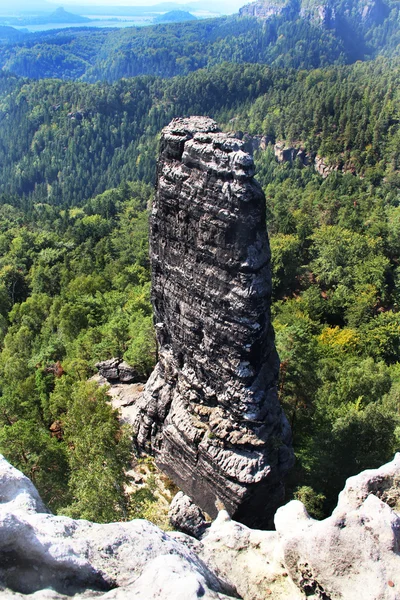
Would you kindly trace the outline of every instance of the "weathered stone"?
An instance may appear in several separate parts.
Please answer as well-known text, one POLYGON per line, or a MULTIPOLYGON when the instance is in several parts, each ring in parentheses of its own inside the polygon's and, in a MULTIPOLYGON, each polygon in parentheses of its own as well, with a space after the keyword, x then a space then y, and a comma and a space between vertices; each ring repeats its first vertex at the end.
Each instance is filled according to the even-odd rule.
POLYGON ((315 165, 315 170, 324 178, 328 177, 332 172, 340 170, 338 165, 331 165, 323 158, 317 155, 315 158, 314 167, 315 165))
POLYGON ((195 554, 152 524, 142 520, 101 525, 86 521, 48 514, 36 490, 30 481, 0 457, 0 598, 6 600, 12 598, 37 593, 36 598, 63 598, 74 595, 75 599, 94 597, 104 599, 161 598, 168 600, 206 598, 212 600, 228 598, 223 593, 223 586, 195 554))
POLYGON ((205 516, 198 506, 187 496, 182 493, 184 492, 178 492, 173 499, 168 512, 169 519, 172 526, 176 529, 194 537, 199 538, 203 535, 210 524, 206 521, 205 516))
POLYGON ((96 363, 96 368, 98 368, 100 376, 105 378, 108 382, 114 382, 129 383, 142 380, 142 378, 136 370, 120 358, 113 358, 108 360, 96 363))
POLYGON ((278 533, 271 531, 254 530, 230 519, 226 511, 220 511, 219 515, 194 550, 208 566, 212 566, 212 570, 221 580, 226 581, 235 588, 240 597, 246 600, 265 600, 269 598, 276 600, 302 600, 304 597, 292 582, 283 561, 278 533))
POLYGON ((309 154, 303 147, 299 147, 291 145, 287 145, 284 141, 277 141, 274 146, 274 152, 275 156, 279 162, 288 162, 293 163, 297 158, 304 166, 308 166, 313 163, 313 155, 309 154))
POLYGON ((244 142, 219 131, 214 121, 203 116, 186 119, 176 119, 162 132, 156 194, 151 219, 152 296, 159 349, 159 361, 147 384, 143 397, 135 404, 133 422, 139 448, 155 453, 157 463, 180 488, 211 516, 217 516, 216 502, 222 503, 231 515, 247 524, 270 525, 272 516, 283 499, 283 478, 293 462, 290 429, 278 401, 277 388, 279 364, 270 317, 271 278, 269 245, 265 227, 265 196, 254 178, 254 165, 251 155, 244 151, 244 142))
POLYGON ((98 369, 101 376, 108 380, 114 381, 119 379, 118 367, 121 361, 122 360, 117 358, 113 358, 108 360, 99 362, 95 365, 98 369))
POLYGON ((95 598, 99 600, 197 600, 226 600, 237 596, 245 600, 300 600, 306 596, 318 600, 398 600, 400 585, 400 453, 393 461, 379 469, 367 471, 349 479, 332 516, 320 522, 310 518, 301 502, 293 501, 277 511, 276 519, 277 532, 254 530, 232 520, 224 509, 220 511, 217 518, 199 541, 180 532, 165 533, 152 524, 142 520, 101 525, 49 514, 31 482, 0 456, 0 600, 66 600, 72 596, 76 600, 95 598))
POLYGON ((244 17, 255 17, 261 19, 268 19, 272 17, 286 14, 289 15, 292 11, 293 4, 286 0, 259 0, 245 5, 239 9, 239 16, 244 17))
POLYGON ((136 377, 137 379, 137 371, 127 363, 124 361, 119 364, 118 370, 119 368, 119 378, 122 383, 130 383, 135 380, 136 377))
POLYGON ((306 19, 325 28, 330 29, 336 26, 340 22, 354 19, 358 19, 362 22, 372 24, 380 24, 388 15, 390 11, 388 4, 381 0, 360 0, 352 5, 352 15, 349 14, 349 10, 347 5, 335 5, 327 0, 319 2, 307 2, 303 1, 295 2, 291 2, 288 0, 257 0, 240 8, 239 12, 239 16, 244 17, 255 17, 263 20, 267 20, 275 16, 285 15, 289 18, 299 18, 306 19))
POLYGON ((362 599, 367 600, 397 600, 400 596, 400 453, 394 460, 380 469, 365 471, 359 475, 348 479, 344 491, 340 494, 338 504, 331 517, 319 522, 310 518, 301 502, 293 501, 278 510, 275 519, 276 528, 280 538, 284 563, 294 583, 308 596, 323 600, 340 598, 344 600, 362 599))

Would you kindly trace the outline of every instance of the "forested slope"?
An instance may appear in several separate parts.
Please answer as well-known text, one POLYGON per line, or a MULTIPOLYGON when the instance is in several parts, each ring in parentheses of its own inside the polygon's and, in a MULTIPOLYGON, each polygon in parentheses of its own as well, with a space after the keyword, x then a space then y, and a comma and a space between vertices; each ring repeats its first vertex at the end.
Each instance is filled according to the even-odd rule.
POLYGON ((277 67, 314 68, 375 58, 378 54, 395 55, 400 42, 399 9, 397 1, 353 0, 344 2, 336 1, 321 5, 314 2, 289 0, 282 11, 276 10, 277 4, 272 5, 271 14, 265 19, 234 15, 229 17, 147 27, 106 30, 74 29, 26 35, 21 41, 0 44, 0 67, 17 75, 38 78, 81 79, 88 82, 105 81, 112 82, 122 78, 140 75, 152 75, 166 77, 185 75, 192 71, 227 61, 234 63, 262 63, 277 67))
POLYGON ((73 205, 133 177, 150 183, 154 180, 157 134, 173 117, 200 114, 212 116, 229 128, 269 135, 272 141, 283 139, 289 142, 302 142, 308 150, 367 177, 396 179, 400 160, 399 99, 400 79, 399 60, 380 59, 374 62, 310 71, 275 69, 260 65, 225 65, 168 80, 149 77, 141 77, 110 84, 87 84, 57 81, 26 81, 7 75, 0 75, 0 193, 25 198, 25 202, 43 202, 59 205, 73 205))
POLYGON ((54 80, 30 81, 4 75, 0 78, 0 152, 1 176, 0 295, 2 338, 0 365, 0 449, 13 463, 31 476, 53 508, 100 520, 128 517, 132 512, 123 493, 123 467, 127 460, 127 438, 101 393, 87 383, 96 361, 120 354, 147 375, 155 358, 149 299, 146 206, 151 194, 158 132, 175 115, 210 114, 228 129, 240 129, 292 144, 300 144, 348 170, 331 173, 326 179, 300 162, 277 164, 272 145, 256 154, 257 177, 266 192, 269 229, 273 256, 274 320, 281 361, 281 398, 293 428, 297 463, 288 487, 306 500, 311 511, 318 515, 332 507, 346 477, 364 468, 378 466, 400 448, 400 341, 399 60, 380 59, 370 62, 313 70, 272 69, 264 65, 224 65, 168 80, 147 76, 110 84, 87 84, 54 80), (107 491, 104 503, 98 503, 99 489, 107 491))

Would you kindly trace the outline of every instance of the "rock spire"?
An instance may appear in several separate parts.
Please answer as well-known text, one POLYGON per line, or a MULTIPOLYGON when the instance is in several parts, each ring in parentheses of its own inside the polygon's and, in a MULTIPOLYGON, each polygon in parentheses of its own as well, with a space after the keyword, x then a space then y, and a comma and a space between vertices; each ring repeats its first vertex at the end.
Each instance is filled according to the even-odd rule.
POLYGON ((152 295, 159 351, 159 361, 136 408, 134 426, 138 447, 154 453, 159 467, 206 512, 215 518, 218 506, 223 505, 234 518, 247 524, 268 527, 276 509, 283 500, 283 478, 293 462, 290 428, 279 404, 277 390, 279 364, 270 317, 271 278, 270 271, 270 253, 265 222, 265 197, 254 177, 253 157, 244 151, 244 142, 220 131, 213 120, 201 116, 185 119, 175 119, 162 131, 155 198, 151 218, 152 295))

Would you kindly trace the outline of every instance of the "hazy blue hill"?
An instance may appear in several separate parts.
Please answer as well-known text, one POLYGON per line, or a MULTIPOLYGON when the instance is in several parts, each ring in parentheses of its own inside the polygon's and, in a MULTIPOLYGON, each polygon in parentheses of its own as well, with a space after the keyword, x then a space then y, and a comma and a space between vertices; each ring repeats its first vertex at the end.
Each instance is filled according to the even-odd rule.
POLYGON ((196 17, 189 12, 181 10, 173 10, 159 16, 153 19, 155 24, 162 23, 183 22, 192 20, 196 20, 196 17))
POLYGON ((55 11, 47 17, 49 23, 56 23, 90 23, 91 19, 80 15, 71 13, 64 10, 64 8, 60 7, 55 11))
MULTIPOLYGON (((10 45, 0 46, 0 68, 15 74, 39 79, 45 77, 83 80, 88 82, 105 81, 112 82, 122 78, 144 75, 167 77, 187 74, 200 68, 209 67, 223 62, 268 64, 275 67, 287 67, 305 69, 352 63, 358 60, 369 60, 381 54, 391 56, 397 52, 400 41, 399 15, 400 11, 399 3, 389 0, 333 0, 325 4, 312 0, 305 0, 301 3, 294 0, 276 0, 272 3, 252 3, 242 10, 242 16, 236 15, 211 19, 111 30, 76 30, 45 32, 27 37, 10 45), (260 18, 254 7, 261 4, 268 13, 267 18, 260 18)), ((60 9, 56 12, 60 19, 73 18, 60 9)))
POLYGON ((37 25, 52 25, 80 23, 84 24, 91 22, 91 19, 83 16, 65 11, 64 8, 60 7, 50 14, 43 14, 36 16, 7 17, 6 21, 12 25, 24 26, 37 25))
MULTIPOLYGON (((301 3, 294 0, 274 0, 274 2, 255 2, 243 8, 240 16, 162 24, 144 28, 136 27, 121 29, 91 31, 82 29, 39 33, 16 41, 14 45, 0 47, 0 68, 22 76, 37 78, 50 77, 69 79, 80 79, 90 82, 105 80, 111 82, 120 78, 141 75, 153 75, 165 77, 184 75, 196 70, 223 62, 268 64, 272 66, 307 69, 371 59, 380 54, 391 56, 397 53, 400 42, 399 16, 400 12, 399 2, 388 0, 335 0, 325 4, 312 0, 305 0, 301 3)), ((85 19, 58 9, 52 18, 65 19, 85 19)))

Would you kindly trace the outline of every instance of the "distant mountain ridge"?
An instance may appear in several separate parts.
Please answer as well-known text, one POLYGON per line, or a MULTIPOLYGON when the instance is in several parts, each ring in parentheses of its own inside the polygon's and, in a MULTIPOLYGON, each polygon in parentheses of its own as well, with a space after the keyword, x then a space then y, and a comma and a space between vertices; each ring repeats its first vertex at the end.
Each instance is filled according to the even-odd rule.
POLYGON ((44 14, 37 16, 15 17, 9 17, 1 19, 0 22, 6 22, 10 25, 22 26, 56 24, 69 24, 80 23, 85 24, 91 22, 91 19, 74 13, 67 12, 63 7, 60 7, 50 14, 44 14))
MULTIPOLYGON (((400 42, 400 3, 390 0, 273 0, 269 2, 257 2, 244 6, 238 15, 150 26, 108 30, 104 29, 90 30, 77 28, 35 33, 21 39, 0 43, 0 69, 22 76, 38 79, 45 78, 79 79, 92 83, 99 81, 112 82, 122 78, 144 75, 167 77, 182 75, 223 62, 268 64, 272 66, 308 69, 374 59, 377 55, 396 56, 400 42)), ((58 12, 62 19, 66 12, 58 12)))

